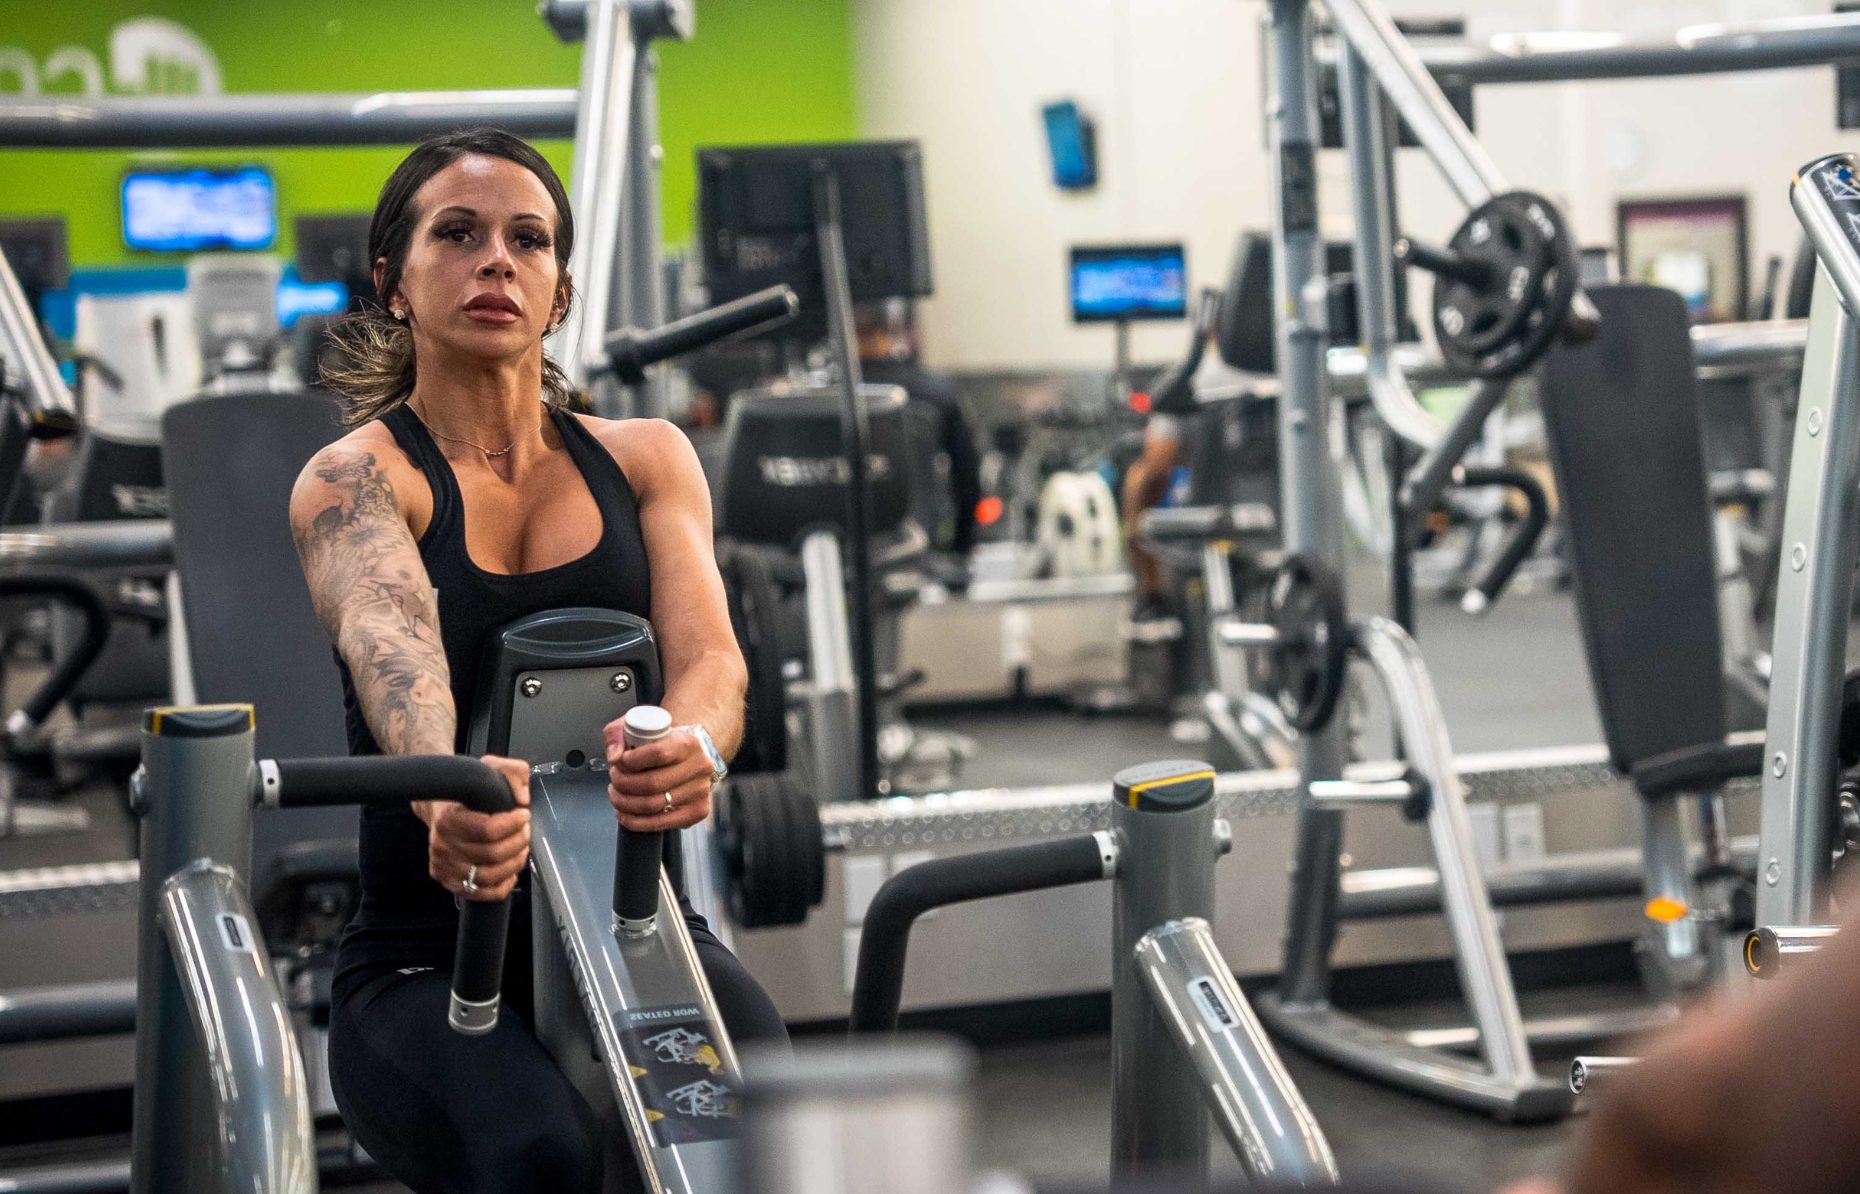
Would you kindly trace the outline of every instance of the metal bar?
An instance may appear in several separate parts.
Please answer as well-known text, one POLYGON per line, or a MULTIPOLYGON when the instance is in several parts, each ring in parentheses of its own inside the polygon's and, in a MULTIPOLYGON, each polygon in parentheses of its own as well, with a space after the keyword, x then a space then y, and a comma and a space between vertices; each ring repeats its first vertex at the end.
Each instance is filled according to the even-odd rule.
POLYGON ((1509 188, 1501 173, 1450 104, 1440 86, 1423 61, 1386 15, 1366 0, 1329 0, 1327 7, 1349 47, 1360 54, 1391 103, 1408 124, 1467 208, 1476 207, 1509 188))
POLYGON ((318 1170, 310 1092, 290 1013, 283 1003, 249 899, 231 867, 202 861, 170 876, 161 887, 161 922, 212 1080, 217 1131, 215 1155, 220 1174, 219 1188, 228 1191, 315 1192, 318 1170))
POLYGON ((1115 779, 1110 804, 1118 854, 1113 889, 1112 960, 1112 1167, 1113 1177, 1204 1181, 1208 1171, 1208 1117, 1195 1062, 1176 1047, 1166 1003, 1153 1001, 1145 986, 1140 940, 1156 926, 1186 918, 1206 920, 1213 915, 1216 843, 1212 772, 1205 764, 1180 763, 1128 769, 1115 779), (1151 801, 1145 791, 1182 792, 1181 798, 1151 801))
POLYGON ((1602 1056, 1591 1055, 1574 1057, 1570 1072, 1570 1090, 1577 1095, 1589 1093, 1598 1082, 1604 1082, 1620 1076, 1637 1062, 1639 1058, 1616 1056, 1602 1056))
POLYGON ((820 530, 803 539, 801 552, 809 657, 808 735, 813 755, 815 789, 823 805, 868 799, 875 794, 859 787, 856 692, 846 592, 839 536, 831 530, 820 530))
MULTIPOLYGON (((1654 901, 1670 901, 1689 911, 1694 905, 1690 861, 1681 816, 1680 798, 1676 793, 1643 799, 1641 808, 1643 855, 1645 874, 1645 896, 1650 907, 1654 901)), ((1698 923, 1688 915, 1665 921, 1659 933, 1667 965, 1692 966, 1701 961, 1702 944, 1698 923)))
POLYGON ((621 234, 627 182, 627 138, 632 129, 633 75, 636 65, 626 0, 588 0, 585 11, 588 31, 584 46, 579 101, 572 126, 575 136, 571 181, 572 205, 580 224, 569 264, 580 298, 552 339, 554 355, 573 384, 585 387, 592 371, 599 367, 599 345, 614 325, 614 289, 623 242, 621 234))
MULTIPOLYGON (((1341 487, 1329 447, 1330 407, 1323 353, 1328 336, 1318 219, 1315 81, 1311 58, 1312 14, 1308 0, 1271 0, 1268 33, 1269 138, 1273 189, 1273 309, 1280 314, 1275 322, 1284 544, 1288 551, 1306 553, 1343 575, 1342 523, 1338 503, 1341 487)), ((1292 875, 1282 987, 1291 1000, 1323 999, 1328 987, 1343 830, 1340 813, 1307 805, 1300 809, 1292 875)), ((1300 738, 1300 782, 1337 777, 1345 763, 1342 726, 1334 720, 1331 726, 1300 738)))
POLYGON ((77 1038, 133 1032, 135 1025, 135 981, 131 979, 67 984, 0 993, 0 1045, 77 1038))
MULTIPOLYGON (((1645 872, 1641 851, 1632 847, 1563 853, 1530 863, 1499 863, 1482 869, 1489 896, 1494 906, 1510 906, 1639 896, 1642 892, 1645 872)), ((1433 913, 1440 912, 1439 877, 1436 868, 1419 866, 1345 871, 1339 913, 1345 921, 1433 913)), ((1732 840, 1733 865, 1746 874, 1752 871, 1757 852, 1757 838, 1753 835, 1732 840)), ((1699 852, 1693 851, 1691 863, 1699 862, 1699 852)))
POLYGON ((1486 421, 1504 400, 1510 389, 1508 380, 1480 379, 1473 384, 1468 400, 1456 418, 1402 485, 1400 502, 1405 508, 1409 533, 1418 536, 1425 522, 1425 515, 1437 505, 1453 473, 1467 452, 1484 434, 1486 421))
POLYGON ((1486 53, 1451 47, 1420 48, 1418 55, 1434 75, 1449 82, 1480 85, 1647 78, 1793 68, 1860 61, 1860 16, 1842 14, 1691 26, 1677 31, 1669 40, 1629 43, 1621 34, 1556 32, 1512 35, 1494 39, 1494 51, 1486 53))
POLYGON ((35 529, 0 532, 0 574, 39 569, 72 569, 96 571, 141 569, 160 570, 173 566, 173 528, 167 520, 125 519, 49 526, 35 529))
POLYGON ((1791 961, 1818 952, 1838 931, 1838 926, 1813 926, 1767 927, 1752 930, 1746 937, 1744 947, 1745 968, 1753 977, 1768 979, 1777 977, 1787 969, 1791 961))
MULTIPOLYGON (((136 1050, 132 1139, 134 1192, 217 1189, 219 1170, 215 1150, 216 1079, 202 1050, 200 1033, 212 1031, 212 1025, 195 1025, 188 1009, 202 994, 183 984, 199 981, 192 961, 167 949, 167 877, 200 863, 249 870, 251 845, 251 777, 254 765, 250 709, 220 708, 153 710, 144 725, 142 770, 135 789, 141 810, 140 862, 142 878, 138 924, 136 1050)), ((245 938, 249 941, 256 929, 255 918, 247 918, 245 938)))
POLYGON ((0 377, 9 389, 18 387, 29 420, 71 423, 76 419, 75 401, 58 370, 38 324, 4 252, 0 250, 0 367, 0 377))
POLYGON ((87 98, 76 96, 50 96, 0 102, 0 148, 102 148, 106 149, 316 147, 410 144, 433 134, 480 125, 495 125, 527 138, 567 138, 577 129, 576 90, 555 88, 522 89, 139 98, 87 98))
POLYGON ((1791 188, 1791 201, 1822 268, 1826 270, 1849 316, 1860 316, 1860 208, 1860 176, 1855 155, 1843 153, 1824 157, 1802 168, 1791 188))
MULTIPOLYGON (((666 321, 661 257, 662 227, 658 168, 663 152, 659 142, 658 61, 649 41, 639 38, 634 44, 633 95, 626 146, 626 177, 619 249, 621 265, 617 271, 610 324, 655 329, 666 321)), ((664 370, 654 369, 633 388, 628 414, 646 417, 665 417, 666 409, 664 370)))
POLYGON ((1214 941, 1207 920, 1187 919, 1164 923, 1142 936, 1137 946, 1137 968, 1178 1048, 1193 1062, 1214 1118, 1253 1180, 1294 1185, 1335 1184, 1339 1178, 1335 1159, 1322 1129, 1291 1078, 1214 941))
POLYGON ((1388 165, 1392 132, 1385 103, 1359 54, 1345 46, 1339 64, 1339 94, 1344 140, 1350 159, 1355 226, 1353 263, 1355 270, 1359 328, 1368 392, 1380 418, 1398 437, 1427 449, 1444 434, 1439 421, 1423 408, 1390 352, 1401 336, 1396 324, 1396 264, 1390 251, 1395 238, 1395 220, 1388 165))
MULTIPOLYGON (((1615 1010, 1526 1019, 1525 1032, 1534 1049, 1549 1051, 1567 1050, 1600 1041, 1644 1035, 1669 1026, 1679 1018, 1679 1008, 1670 1002, 1615 1010)), ((1481 1037, 1476 1027, 1467 1024, 1443 1027, 1410 1029, 1400 1034, 1409 1045, 1468 1054, 1477 1053, 1481 1037)))
POLYGON ((1480 1030, 1485 1059, 1495 1080, 1521 1093, 1539 1084, 1524 1031, 1506 956, 1477 855, 1463 791, 1445 728, 1445 719, 1414 640, 1391 621, 1377 617, 1359 627, 1359 640, 1386 692, 1412 765, 1430 784, 1431 798, 1427 822, 1463 993, 1480 1030))
POLYGON ((869 799, 882 794, 877 739, 879 731, 874 606, 876 595, 868 530, 870 514, 868 445, 871 431, 861 390, 863 386, 841 218, 841 191, 834 170, 823 161, 815 164, 812 181, 813 218, 827 312, 827 328, 840 400, 841 447, 848 465, 845 503, 847 572, 851 595, 850 624, 856 707, 855 736, 859 797, 869 799))
POLYGON ((1414 785, 1403 780, 1370 781, 1325 780, 1312 782, 1308 788, 1310 800, 1335 804, 1400 804, 1413 799, 1415 792, 1414 785))
POLYGON ((1790 467, 1776 591, 1767 736, 1770 757, 1764 769, 1756 914, 1758 924, 1815 924, 1826 920, 1824 901, 1832 848, 1832 817, 1829 805, 1838 786, 1836 742, 1854 563, 1860 548, 1860 341, 1854 320, 1840 303, 1827 268, 1817 269, 1790 467))

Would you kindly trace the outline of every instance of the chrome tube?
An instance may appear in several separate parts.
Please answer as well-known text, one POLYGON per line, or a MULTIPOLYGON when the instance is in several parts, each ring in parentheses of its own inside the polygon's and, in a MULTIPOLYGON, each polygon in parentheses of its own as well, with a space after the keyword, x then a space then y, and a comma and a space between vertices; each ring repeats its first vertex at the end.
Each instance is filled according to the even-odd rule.
POLYGON ((28 417, 35 421, 47 420, 74 421, 76 417, 75 401, 52 356, 5 253, 0 250, 0 362, 4 362, 8 383, 19 387, 24 394, 28 417))
POLYGON ((1773 979, 1788 970, 1792 962, 1819 951, 1839 930, 1834 926, 1760 927, 1746 935, 1743 953, 1746 971, 1758 979, 1773 979))
POLYGON ((1827 272, 1849 316, 1860 316, 1860 159, 1845 153, 1823 157, 1802 168, 1790 189, 1791 202, 1823 269, 1827 272))
POLYGON ((1387 15, 1365 0, 1329 0, 1327 7, 1347 46, 1358 52, 1391 103, 1413 131, 1466 207, 1476 207, 1509 188, 1502 175, 1450 104, 1436 79, 1387 15))
POLYGON ((1390 429, 1414 445, 1428 449, 1444 434, 1439 421, 1421 405, 1391 352, 1399 339, 1396 270, 1391 251, 1395 226, 1388 163, 1391 131, 1385 103, 1359 54, 1346 45, 1339 60, 1339 95, 1344 139, 1350 160, 1355 221, 1354 258, 1358 312, 1366 385, 1376 412, 1390 429))
POLYGON ((527 138, 567 138, 576 132, 576 92, 570 89, 530 88, 525 89, 363 93, 230 95, 144 98, 87 98, 79 96, 48 96, 0 101, 0 146, 15 148, 103 148, 107 149, 308 147, 412 144, 428 136, 462 127, 495 125, 527 138))
POLYGON ((112 570, 121 569, 164 569, 173 564, 173 537, 171 524, 167 520, 125 519, 48 526, 26 530, 0 531, 0 573, 46 569, 112 570))
POLYGON ((1445 729, 1446 721, 1416 643, 1397 623, 1377 616, 1358 629, 1363 649, 1385 689, 1412 767, 1432 786, 1428 830, 1436 860, 1461 987, 1480 1032, 1482 1052, 1494 1080, 1520 1090, 1538 1082, 1494 911, 1480 868, 1460 777, 1445 729))
MULTIPOLYGON (((1817 272, 1788 479, 1776 591, 1767 733, 1768 756, 1763 774, 1756 914, 1758 924, 1813 924, 1823 922, 1832 844, 1831 800, 1838 784, 1836 743, 1854 564, 1860 545, 1860 341, 1853 318, 1842 304, 1825 258, 1817 272)), ((1804 197, 1809 188, 1797 184, 1797 210, 1807 209, 1825 236, 1826 203, 1804 197)))
POLYGON ((1176 1044, 1194 1065, 1213 1116, 1251 1178, 1279 1185, 1336 1185, 1338 1178, 1336 1162, 1323 1131, 1293 1081, 1217 947, 1207 920, 1190 918, 1163 923, 1144 934, 1136 946, 1136 967, 1176 1044))
POLYGON ((1860 14, 1793 17, 1737 23, 1709 23, 1679 29, 1668 41, 1632 43, 1615 34, 1578 35, 1551 33, 1537 39, 1528 34, 1495 39, 1492 54, 1456 57, 1450 53, 1424 58, 1436 73, 1465 83, 1494 84, 1645 78, 1791 68, 1849 62, 1860 59, 1860 14))
POLYGON ((310 1093, 290 1014, 283 1004, 249 899, 231 868, 202 861, 173 874, 162 884, 160 921, 204 1054, 214 1093, 218 1163, 226 1192, 316 1192, 318 1175, 310 1093))
POLYGON ((874 793, 860 792, 857 733, 857 685, 854 670, 845 579, 839 537, 835 532, 823 530, 809 535, 802 543, 801 552, 809 646, 808 725, 817 794, 822 804, 868 799, 874 793))
POLYGON ((1573 1094, 1581 1095, 1591 1093, 1596 1084, 1619 1076, 1638 1062, 1639 1058, 1614 1056, 1584 1055, 1573 1059, 1570 1072, 1570 1089, 1573 1094))
POLYGON ((576 304, 552 338, 551 351, 573 384, 586 387, 591 372, 599 367, 598 349, 606 333, 613 330, 615 281, 623 248, 629 136, 632 132, 633 77, 637 65, 627 0, 589 0, 585 7, 587 33, 584 44, 571 179, 571 202, 581 224, 569 265, 579 294, 576 304))

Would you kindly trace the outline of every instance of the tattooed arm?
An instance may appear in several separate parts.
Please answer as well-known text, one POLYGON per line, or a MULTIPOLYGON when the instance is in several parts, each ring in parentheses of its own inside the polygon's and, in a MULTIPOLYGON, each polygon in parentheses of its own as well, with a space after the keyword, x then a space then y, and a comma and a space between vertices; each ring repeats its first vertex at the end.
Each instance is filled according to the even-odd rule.
POLYGON ((402 514, 389 475, 372 446, 353 435, 326 448, 311 460, 297 481, 291 500, 291 527, 315 610, 351 673, 360 706, 377 743, 389 754, 450 754, 454 747, 456 716, 438 623, 435 595, 412 534, 402 514))
MULTIPOLYGON (((291 526, 316 612, 349 668, 363 715, 381 748, 389 754, 450 754, 454 751, 456 715, 438 621, 436 596, 385 465, 386 445, 371 445, 364 429, 327 448, 310 461, 296 483, 291 502, 291 526)), ((519 762, 486 757, 509 779, 519 808, 488 816, 445 801, 417 801, 411 808, 429 829, 429 875, 451 891, 489 901, 507 896, 528 860, 528 768, 519 762), (475 878, 476 888, 465 889, 466 878, 475 878)))

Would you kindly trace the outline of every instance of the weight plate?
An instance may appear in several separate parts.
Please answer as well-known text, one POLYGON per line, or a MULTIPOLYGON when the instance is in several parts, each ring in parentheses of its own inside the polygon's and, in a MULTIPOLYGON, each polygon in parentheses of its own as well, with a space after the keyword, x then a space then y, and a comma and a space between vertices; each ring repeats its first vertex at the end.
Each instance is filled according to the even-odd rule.
POLYGON ((731 766, 735 773, 778 772, 787 767, 786 682, 782 671, 785 660, 780 631, 780 589, 766 560, 752 549, 737 547, 720 554, 719 563, 726 589, 731 619, 748 673, 743 739, 731 766))
POLYGON ((782 772, 732 778, 718 804, 718 846, 723 854, 728 883, 727 899, 733 921, 745 929, 800 924, 824 896, 825 862, 818 805, 793 774, 782 772))
POLYGON ((1274 572, 1266 592, 1265 620, 1278 632, 1278 643, 1261 653, 1265 661, 1264 689, 1273 695, 1290 725, 1307 734, 1322 729, 1333 715, 1343 691, 1347 665, 1348 632, 1341 584, 1329 570, 1307 557, 1292 554, 1274 572))
POLYGON ((1473 211, 1455 232, 1448 247, 1455 255, 1487 266, 1490 281, 1481 284, 1443 275, 1436 278, 1433 311, 1436 341, 1449 364, 1472 377, 1495 378, 1519 373, 1540 357, 1564 325, 1577 286, 1577 251, 1557 208, 1547 198, 1519 190, 1496 196, 1473 211))

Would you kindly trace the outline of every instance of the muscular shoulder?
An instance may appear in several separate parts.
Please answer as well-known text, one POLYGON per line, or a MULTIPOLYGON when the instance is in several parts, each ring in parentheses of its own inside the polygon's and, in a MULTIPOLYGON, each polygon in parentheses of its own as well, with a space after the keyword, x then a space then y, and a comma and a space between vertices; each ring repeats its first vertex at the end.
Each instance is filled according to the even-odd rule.
POLYGON ((299 474, 291 497, 292 528, 301 531, 335 506, 344 517, 373 514, 394 517, 414 527, 424 527, 431 514, 431 492, 420 469, 407 457, 386 427, 377 421, 360 426, 316 453, 299 474))
POLYGON ((701 482, 702 475, 696 454, 684 432, 671 422, 654 418, 611 420, 589 415, 576 416, 619 464, 635 491, 643 498, 654 489, 665 487, 677 488, 695 479, 701 482))

